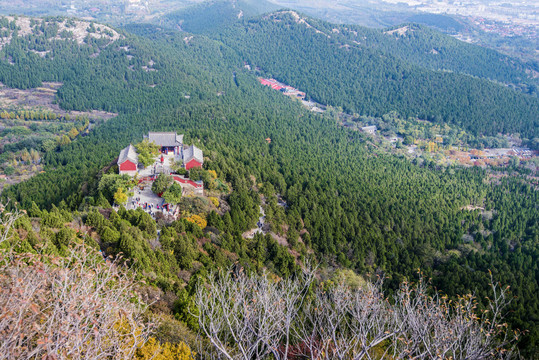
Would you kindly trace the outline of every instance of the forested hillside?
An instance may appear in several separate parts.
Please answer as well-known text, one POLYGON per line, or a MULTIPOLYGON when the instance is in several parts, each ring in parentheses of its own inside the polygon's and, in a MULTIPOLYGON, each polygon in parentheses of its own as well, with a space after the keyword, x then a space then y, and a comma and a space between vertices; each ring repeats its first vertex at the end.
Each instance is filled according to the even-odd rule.
MULTIPOLYGON (((539 71, 539 63, 525 63, 517 59, 509 57, 491 49, 463 42, 452 37, 431 29, 427 26, 414 24, 405 24, 382 30, 372 30, 360 27, 341 26, 337 28, 342 36, 353 43, 355 41, 366 47, 379 49, 388 55, 392 55, 404 61, 433 70, 442 70, 466 74, 506 84, 523 92, 537 96, 539 81, 533 73, 539 71)), ((325 28, 334 27, 326 24, 325 28)))
POLYGON ((240 21, 271 11, 277 10, 278 6, 265 0, 213 0, 206 1, 198 5, 189 7, 169 14, 159 19, 159 23, 191 33, 200 34, 213 32, 240 21))
MULTIPOLYGON (((230 266, 237 261, 256 272, 266 268, 281 277, 293 273, 302 259, 312 257, 325 268, 349 268, 367 277, 385 276, 388 293, 392 294, 404 278, 416 279, 418 267, 443 291, 452 296, 474 291, 481 300, 488 294, 489 270, 497 281, 512 285, 510 324, 530 331, 521 344, 530 358, 537 354, 539 304, 538 265, 539 252, 538 193, 524 175, 497 180, 481 169, 437 168, 433 162, 415 163, 380 152, 359 133, 348 130, 259 85, 255 76, 243 68, 243 60, 263 67, 266 71, 305 90, 314 97, 365 114, 397 110, 403 114, 420 114, 438 121, 449 121, 479 133, 520 131, 530 137, 537 133, 538 99, 468 76, 427 71, 375 51, 340 48, 341 44, 295 20, 284 14, 281 22, 262 20, 247 22, 249 38, 242 34, 244 23, 230 28, 217 40, 149 27, 136 27, 138 36, 125 32, 113 42, 88 38, 82 43, 66 40, 50 40, 55 29, 15 38, 1 50, 0 81, 19 87, 37 86, 42 81, 62 81, 57 101, 66 109, 101 109, 120 113, 88 135, 45 155, 45 172, 3 192, 2 197, 27 209, 47 227, 58 230, 63 222, 75 221, 68 213, 79 211, 86 226, 95 229, 102 241, 100 249, 111 256, 122 251, 131 259, 138 259, 137 269, 145 273, 153 271, 152 285, 188 298, 172 310, 182 321, 188 321, 186 308, 193 299, 196 278, 183 292, 178 270, 197 272, 190 264, 196 260, 206 269, 230 266), (161 246, 171 252, 154 251, 149 242, 155 241, 155 225, 136 212, 100 213, 108 205, 98 187, 102 169, 117 157, 120 150, 149 131, 178 131, 205 150, 205 169, 214 171, 231 185, 230 212, 209 217, 206 232, 183 221, 163 230, 161 246), (285 247, 268 237, 258 237, 248 242, 240 235, 256 223, 261 195, 267 198, 266 214, 274 229, 287 239, 285 247), (43 57, 30 51, 39 44, 41 51, 51 51, 43 57), (276 205, 279 194, 287 201, 287 208, 276 205)), ((59 248, 75 234, 63 237, 50 230, 41 237, 59 248)), ((33 226, 21 225, 29 234, 33 226)))
MULTIPOLYGON (((419 48, 414 44, 416 31, 410 30, 411 35, 386 34, 379 32, 377 36, 367 36, 372 30, 363 30, 364 34, 356 36, 352 28, 345 37, 340 35, 343 28, 303 17, 293 11, 282 11, 254 20, 236 24, 214 36, 238 51, 245 61, 259 67, 269 75, 304 91, 318 102, 342 107, 347 111, 367 115, 379 116, 394 110, 405 116, 414 116, 439 123, 445 122, 457 125, 476 134, 489 135, 518 132, 527 138, 537 137, 539 105, 539 99, 488 81, 471 77, 465 74, 504 79, 502 68, 509 72, 509 79, 524 78, 524 71, 502 61, 494 61, 494 65, 473 67, 467 65, 466 45, 452 58, 441 55, 441 60, 424 60, 422 56, 435 56, 431 54, 414 54, 411 49, 419 48), (453 72, 428 70, 418 65, 439 69, 453 70, 453 72), (355 40, 351 43, 344 41, 352 36, 355 40)), ((484 61, 489 63, 494 55, 503 60, 502 56, 486 51, 490 57, 484 61)), ((452 43, 448 39, 445 44, 439 43, 441 52, 452 43)), ((471 48, 476 55, 474 59, 481 58, 482 51, 471 48)), ((427 42, 422 48, 433 46, 427 42)))
MULTIPOLYGON (((457 72, 491 80, 508 85, 525 93, 537 95, 539 81, 536 75, 539 70, 539 63, 535 62, 526 63, 487 48, 463 42, 423 25, 408 23, 385 29, 375 29, 354 25, 333 24, 318 19, 306 17, 298 13, 281 11, 270 17, 280 23, 285 13, 304 18, 302 23, 310 25, 321 34, 323 33, 346 48, 353 47, 369 51, 375 49, 390 57, 394 57, 408 63, 434 70, 457 72)), ((254 4, 243 1, 236 2, 223 0, 224 1, 210 1, 167 15, 163 24, 173 28, 180 28, 184 31, 192 33, 203 33, 215 36, 223 27, 244 24, 249 20, 262 14, 275 10, 275 6, 265 3, 254 4)), ((439 21, 445 16, 430 15, 439 21)), ((413 16, 409 21, 415 21, 413 16)))

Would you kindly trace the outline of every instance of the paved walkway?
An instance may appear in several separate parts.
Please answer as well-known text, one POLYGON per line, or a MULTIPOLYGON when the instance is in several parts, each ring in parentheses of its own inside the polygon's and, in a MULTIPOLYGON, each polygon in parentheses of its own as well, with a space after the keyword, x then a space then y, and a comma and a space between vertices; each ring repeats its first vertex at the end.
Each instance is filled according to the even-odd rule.
POLYGON ((132 189, 134 196, 128 199, 128 201, 126 205, 126 209, 135 209, 140 207, 148 213, 155 218, 157 212, 162 212, 167 215, 174 215, 175 206, 170 206, 168 211, 162 208, 166 201, 157 195, 152 192, 151 187, 151 183, 141 183, 140 185, 132 189), (140 190, 139 186, 144 186, 144 190, 140 190))
POLYGON ((160 173, 164 173, 169 174, 172 170, 172 166, 173 162, 180 162, 179 156, 176 156, 172 153, 167 154, 169 155, 161 154, 156 157, 154 164, 147 167, 145 169, 139 170, 139 177, 148 177, 160 173), (162 155, 165 162, 161 163, 161 155, 162 155))
POLYGON ((255 234, 260 233, 264 235, 268 232, 264 230, 265 225, 266 225, 265 221, 266 217, 265 212, 262 206, 260 206, 260 215, 259 220, 257 223, 257 228, 254 228, 244 233, 242 237, 250 239, 254 238, 255 234))
MULTIPOLYGON (((133 197, 130 197, 125 207, 129 210, 133 209, 142 208, 155 219, 157 213, 162 212, 166 215, 174 215, 176 210, 176 206, 169 206, 169 210, 163 209, 164 202, 166 201, 151 191, 152 182, 147 180, 141 180, 140 184, 129 191, 134 193, 133 197)), ((162 173, 171 174, 173 163, 181 161, 179 155, 174 155, 172 152, 167 155, 165 153, 155 157, 155 161, 153 165, 139 171, 139 179, 149 178, 157 174, 162 173), (163 156, 163 162, 161 162, 161 156, 163 156)), ((175 176, 175 179, 181 183, 190 185, 195 189, 202 189, 202 185, 197 184, 192 181, 179 176, 175 176)))

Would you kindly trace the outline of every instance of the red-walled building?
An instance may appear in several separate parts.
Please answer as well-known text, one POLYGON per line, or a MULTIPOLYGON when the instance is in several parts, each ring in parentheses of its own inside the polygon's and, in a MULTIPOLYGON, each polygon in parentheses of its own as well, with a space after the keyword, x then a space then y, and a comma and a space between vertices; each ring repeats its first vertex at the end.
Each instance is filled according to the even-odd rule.
POLYGON ((161 153, 169 153, 180 154, 181 150, 183 146, 183 134, 178 135, 176 132, 150 132, 145 137, 148 141, 153 143, 161 147, 161 153))
MULTIPOLYGON (((161 167, 164 163, 164 154, 170 155, 174 154, 175 161, 182 161, 183 167, 187 170, 197 167, 202 167, 204 162, 202 150, 193 145, 189 146, 183 144, 183 135, 178 135, 175 133, 154 133, 150 132, 145 138, 157 145, 161 147, 162 154, 156 159, 161 167)), ((117 162, 120 174, 127 174, 133 176, 137 174, 139 166, 137 150, 131 145, 122 150, 117 162)))
POLYGON ((138 169, 138 155, 135 148, 131 144, 121 151, 117 162, 119 169, 119 174, 127 174, 133 176, 137 173, 138 169))
POLYGON ((190 170, 191 168, 198 167, 202 167, 203 163, 203 154, 202 150, 193 145, 191 145, 191 146, 184 149, 183 150, 183 161, 184 167, 186 170, 190 170))

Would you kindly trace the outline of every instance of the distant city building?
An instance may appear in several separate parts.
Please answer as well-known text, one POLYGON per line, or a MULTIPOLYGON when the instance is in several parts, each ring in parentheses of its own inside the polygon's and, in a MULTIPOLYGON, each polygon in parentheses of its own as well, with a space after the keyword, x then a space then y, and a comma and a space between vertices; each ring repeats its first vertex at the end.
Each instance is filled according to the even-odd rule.
POLYGON ((127 174, 133 176, 137 173, 138 165, 138 155, 134 146, 130 144, 129 146, 125 148, 121 151, 117 162, 119 169, 119 174, 127 174))
POLYGON ((366 126, 361 128, 361 131, 368 134, 374 135, 377 129, 377 127, 375 126, 366 126))

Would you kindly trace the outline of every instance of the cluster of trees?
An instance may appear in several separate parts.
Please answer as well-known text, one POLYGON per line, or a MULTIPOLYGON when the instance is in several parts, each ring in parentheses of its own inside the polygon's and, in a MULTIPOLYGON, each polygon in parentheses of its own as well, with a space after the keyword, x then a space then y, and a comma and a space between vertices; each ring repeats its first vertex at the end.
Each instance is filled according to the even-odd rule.
POLYGON ((171 204, 176 204, 180 202, 181 201, 182 193, 182 188, 178 183, 174 182, 163 194, 162 196, 165 200, 167 202, 171 204))
POLYGON ((33 172, 37 171, 37 165, 42 157, 37 150, 31 149, 29 152, 25 147, 23 150, 16 153, 7 152, 0 155, 0 161, 2 164, 3 171, 5 175, 10 176, 16 174, 22 174, 30 170, 33 172))
POLYGON ((114 202, 117 204, 125 204, 127 200, 127 196, 128 192, 131 188, 137 184, 133 178, 126 174, 122 175, 114 174, 103 174, 100 178, 97 187, 98 192, 111 204, 114 202))
POLYGON ((30 135, 45 137, 55 135, 59 137, 65 134, 71 139, 77 136, 81 132, 88 128, 89 124, 90 124, 88 119, 77 120, 73 122, 63 123, 52 123, 44 122, 28 123, 18 119, 15 120, 7 120, 2 122, 7 126, 5 127, 0 134, 10 140, 14 144, 11 146, 21 146, 17 143, 24 141, 24 137, 30 135))
MULTIPOLYGON (((31 158, 33 163, 36 164, 40 157, 41 152, 47 153, 55 150, 63 146, 67 145, 81 133, 88 132, 89 126, 89 119, 82 117, 76 117, 74 122, 38 122, 33 122, 29 124, 22 120, 26 115, 33 117, 33 115, 29 115, 24 111, 14 117, 9 113, 5 112, 0 115, 4 120, 1 122, 6 126, 0 133, 2 138, 0 142, 1 146, 0 163, 3 164, 4 169, 11 168, 17 171, 19 159, 24 164, 29 164, 31 158)), ((64 121, 69 121, 65 117, 64 121)))
MULTIPOLYGON (((229 266, 236 262, 253 271, 268 270, 281 276, 292 274, 311 251, 323 266, 346 267, 362 274, 383 274, 388 295, 396 291, 404 278, 416 278, 415 269, 421 267, 439 289, 452 296, 476 291, 481 302, 488 293, 489 268, 495 279, 512 284, 517 298, 509 307, 512 327, 537 329, 538 297, 537 210, 538 194, 523 176, 490 183, 487 172, 479 169, 439 168, 428 160, 419 165, 385 154, 368 144, 360 134, 343 129, 332 120, 312 114, 280 94, 259 86, 254 75, 242 70, 242 58, 258 57, 265 43, 269 49, 298 47, 303 53, 297 56, 278 53, 279 71, 285 69, 295 76, 310 68, 311 64, 289 65, 306 58, 305 54, 313 54, 313 71, 337 72, 342 67, 329 64, 327 47, 316 45, 327 41, 323 35, 305 36, 302 25, 291 22, 292 34, 278 23, 252 22, 253 38, 244 39, 247 45, 259 41, 240 56, 224 44, 197 36, 186 43, 183 34, 154 31, 146 26, 135 29, 147 37, 129 35, 106 48, 93 44, 76 47, 52 41, 55 59, 38 59, 27 53, 28 41, 16 41, 2 50, 17 53, 21 61, 8 67, 17 78, 62 79, 64 92, 59 91, 60 103, 66 108, 95 108, 118 111, 119 115, 85 136, 43 156, 46 172, 4 191, 2 197, 30 210, 34 201, 39 209, 51 209, 54 203, 71 211, 86 211, 94 206, 107 208, 114 193, 105 195, 98 175, 129 142, 136 143, 150 130, 185 132, 187 140, 199 139, 206 149, 204 171, 214 170, 234 190, 226 200, 231 209, 223 215, 208 213, 206 231, 185 219, 161 230, 161 246, 168 251, 153 250, 148 243, 155 236, 143 212, 118 212, 102 219, 93 211, 96 223, 90 222, 114 254, 120 250, 135 260, 160 288, 179 292, 175 312, 185 323, 196 324, 188 312, 193 303, 197 276, 192 276, 180 290, 179 271, 229 266), (266 211, 276 233, 286 233, 290 247, 280 246, 273 237, 257 235, 250 241, 240 235, 257 225, 262 192, 266 197, 266 211), (468 205, 481 206, 493 216, 479 219, 480 213, 461 210, 468 205), (152 58, 158 72, 137 71, 152 58), (127 59, 123 46, 129 46, 133 59, 127 59), (286 207, 279 205, 277 194, 286 201, 286 207), (145 230, 133 225, 140 221, 145 230), (31 62, 27 76, 23 70, 31 62), (464 241, 471 235, 473 242, 464 241)), ((439 83, 456 91, 466 86, 485 90, 481 104, 493 109, 515 99, 520 99, 508 107, 523 120, 537 112, 516 109, 529 98, 479 80, 444 74, 428 73, 438 79, 460 79, 462 83, 439 83)), ((470 127, 484 125, 500 131, 504 120, 488 123, 475 110, 467 114, 470 127)), ((539 336, 533 331, 523 337, 522 346, 533 356, 539 336)), ((335 53, 335 61, 346 61, 340 54, 357 54, 353 49, 335 53)), ((331 81, 323 91, 344 92, 331 81)), ((385 104, 388 98, 378 94, 373 103, 385 104)), ((236 47, 237 34, 231 29, 229 42, 236 47)), ((342 101, 365 99, 349 94, 342 101)), ((1 81, 11 76, 0 67, 1 81)), ((347 76, 344 68, 342 76, 355 81, 363 76, 347 76)), ((436 98, 429 90, 429 97, 416 97, 430 101, 436 98)), ((324 81, 320 76, 317 87, 324 81)))
POLYGON ((39 161, 40 157, 39 153, 36 150, 32 149, 29 151, 25 149, 18 154, 17 153, 15 159, 23 162, 24 163, 36 163, 39 161))
POLYGON ((53 112, 49 110, 5 110, 0 113, 0 119, 9 119, 16 120, 14 119, 29 120, 58 121, 71 122, 84 122, 89 123, 89 118, 85 115, 76 115, 72 117, 70 114, 61 115, 53 112))
MULTIPOLYGON (((496 136, 476 136, 457 127, 442 123, 435 123, 410 117, 407 120, 395 112, 391 112, 380 117, 358 116, 351 117, 356 127, 372 125, 377 126, 377 130, 384 136, 391 137, 397 135, 402 136, 404 145, 410 145, 417 141, 432 141, 438 143, 439 146, 458 146, 477 148, 481 149, 486 148, 505 148, 509 147, 509 143, 506 137, 499 134, 496 136)), ((338 118, 337 111, 339 110, 330 107, 326 114, 330 116, 338 118)))
POLYGON ((159 174, 157 178, 155 180, 152 185, 152 191, 156 194, 162 194, 169 189, 174 182, 174 180, 172 176, 167 174, 159 174))
POLYGON ((201 168, 196 167, 189 170, 189 177, 191 180, 198 181, 200 180, 203 181, 205 189, 210 190, 216 190, 221 192, 225 192, 225 193, 229 191, 228 186, 222 180, 217 178, 217 172, 214 170, 208 170, 201 168))
MULTIPOLYGON (((137 290, 141 284, 135 280, 134 275, 118 261, 105 261, 101 255, 79 238, 72 236, 59 255, 42 241, 45 237, 44 232, 38 236, 31 229, 28 218, 22 218, 3 212, 1 216, 0 247, 0 307, 5 310, 0 321, 2 336, 0 359, 26 359, 36 357, 51 357, 60 359, 79 358, 96 358, 110 357, 128 359, 161 359, 192 360, 195 354, 183 341, 176 344, 159 341, 150 335, 156 332, 159 318, 148 319, 147 308, 137 290), (25 238, 19 238, 20 229, 30 229, 25 238)), ((54 226, 61 229, 58 234, 75 231, 61 223, 54 226)), ((43 223, 41 229, 48 229, 47 225, 43 223)))
POLYGON ((179 203, 181 201, 182 193, 182 188, 179 184, 175 182, 172 176, 167 174, 159 174, 155 181, 153 182, 152 187, 152 191, 157 194, 163 197, 168 203, 175 204, 179 203))

